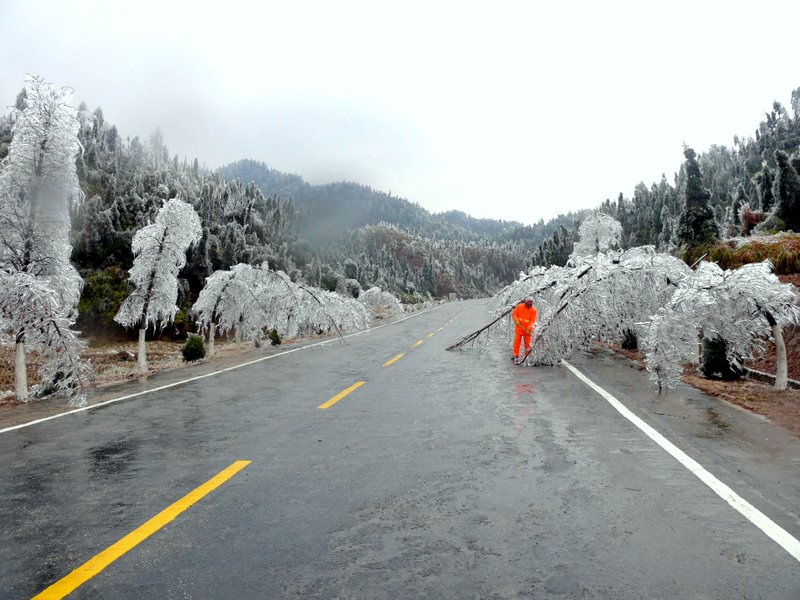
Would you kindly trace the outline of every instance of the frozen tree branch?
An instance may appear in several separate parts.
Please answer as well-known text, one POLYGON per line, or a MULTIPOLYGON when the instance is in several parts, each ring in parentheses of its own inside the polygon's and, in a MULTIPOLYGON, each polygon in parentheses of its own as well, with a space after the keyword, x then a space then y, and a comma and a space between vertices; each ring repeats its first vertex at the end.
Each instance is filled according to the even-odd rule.
POLYGON ((140 370, 146 370, 145 331, 150 325, 162 327, 171 322, 178 310, 176 303, 178 294, 177 275, 186 262, 186 249, 200 241, 203 234, 200 219, 193 207, 177 198, 164 202, 154 222, 137 231, 132 242, 132 249, 135 256, 133 267, 129 270, 129 279, 136 288, 123 302, 113 320, 125 327, 139 326, 139 354, 138 363, 140 370))

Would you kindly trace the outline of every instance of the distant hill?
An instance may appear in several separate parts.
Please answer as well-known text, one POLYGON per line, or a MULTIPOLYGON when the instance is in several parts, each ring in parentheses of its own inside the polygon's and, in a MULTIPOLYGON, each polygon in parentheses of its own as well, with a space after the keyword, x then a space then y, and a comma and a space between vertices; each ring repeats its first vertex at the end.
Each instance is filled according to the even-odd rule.
POLYGON ((284 200, 291 199, 301 216, 299 228, 300 235, 311 239, 330 238, 358 228, 383 222, 424 235, 434 235, 439 239, 457 239, 462 240, 501 237, 525 227, 519 222, 485 219, 476 219, 460 211, 433 214, 416 203, 352 182, 339 182, 322 185, 310 185, 299 176, 280 172, 260 162, 244 159, 218 169, 219 175, 227 180, 236 179, 246 184, 252 182, 267 196, 279 197, 284 200))

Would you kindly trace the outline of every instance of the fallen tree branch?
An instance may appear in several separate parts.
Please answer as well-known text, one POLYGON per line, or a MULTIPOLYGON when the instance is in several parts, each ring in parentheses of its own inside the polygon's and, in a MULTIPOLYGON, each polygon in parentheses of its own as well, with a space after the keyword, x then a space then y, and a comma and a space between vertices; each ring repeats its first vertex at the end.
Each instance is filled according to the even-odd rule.
POLYGON ((513 310, 513 306, 506 310, 499 316, 490 323, 485 326, 446 348, 447 351, 461 348, 466 344, 472 342, 482 333, 487 330, 493 325, 509 314, 513 310))
MULTIPOLYGON (((452 344, 445 349, 448 351, 462 348, 465 345, 474 341, 477 337, 510 313, 516 305, 524 301, 524 299, 513 304, 491 322, 478 330, 470 334, 458 341, 452 344)), ((538 289, 530 295, 535 295, 556 285, 558 281, 553 281, 538 289)))

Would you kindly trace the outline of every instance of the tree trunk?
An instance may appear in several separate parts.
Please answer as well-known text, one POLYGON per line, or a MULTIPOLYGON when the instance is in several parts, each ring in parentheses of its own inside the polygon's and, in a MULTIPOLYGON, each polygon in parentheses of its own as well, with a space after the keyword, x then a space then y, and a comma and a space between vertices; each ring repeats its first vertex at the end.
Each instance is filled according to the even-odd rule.
POLYGON ((779 390, 785 390, 788 386, 788 369, 786 348, 780 325, 776 323, 772 325, 772 330, 776 352, 776 374, 774 387, 779 390))
POLYGON ((240 349, 242 338, 241 322, 236 328, 235 335, 236 351, 239 352, 241 348, 240 349))
POLYGON ((763 310, 763 313, 772 329, 773 339, 776 350, 776 372, 774 388, 780 390, 785 390, 788 386, 788 367, 786 347, 781 328, 769 310, 763 310))
POLYGON ((16 342, 15 383, 15 394, 18 402, 28 402, 28 393, 25 350, 25 346, 24 342, 16 342))
POLYGON ((139 328, 138 345, 138 367, 141 372, 147 372, 147 365, 145 343, 145 339, 146 329, 139 328))
POLYGON ((212 321, 210 324, 208 336, 208 354, 209 358, 213 358, 215 351, 215 330, 216 324, 212 321))
POLYGON ((701 359, 703 344, 703 336, 702 329, 698 329, 698 339, 696 344, 694 344, 694 349, 692 359, 692 364, 699 365, 701 359))

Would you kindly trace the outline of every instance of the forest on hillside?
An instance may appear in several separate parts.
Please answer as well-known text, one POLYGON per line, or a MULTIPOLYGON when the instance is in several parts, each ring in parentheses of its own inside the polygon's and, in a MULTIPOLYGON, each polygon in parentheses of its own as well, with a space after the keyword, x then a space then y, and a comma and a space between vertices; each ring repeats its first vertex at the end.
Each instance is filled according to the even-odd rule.
MULTIPOLYGON (((75 166, 82 197, 71 208, 71 259, 84 281, 77 327, 90 334, 124 333, 112 319, 130 289, 128 273, 133 263, 131 244, 135 233, 153 220, 164 202, 177 197, 193 206, 202 221, 201 241, 188 251, 186 264, 179 273, 179 311, 172 332, 183 335, 194 328, 190 310, 210 274, 239 264, 262 265, 287 273, 293 281, 353 295, 376 285, 410 303, 455 294, 461 297, 489 296, 534 265, 563 265, 569 257, 581 223, 590 210, 527 226, 520 223, 473 218, 457 211, 433 215, 413 202, 351 182, 339 182, 318 186, 308 185, 300 176, 278 172, 255 160, 243 160, 213 172, 201 168, 198 157, 190 161, 171 154, 158 128, 146 140, 127 136, 104 118, 102 108, 77 107, 79 153, 75 166)), ((800 167, 797 150, 800 145, 800 87, 793 92, 789 111, 776 101, 751 138, 734 138, 734 147, 715 146, 693 158, 702 175, 709 218, 718 237, 798 228, 792 196, 800 167)), ((632 198, 607 199, 595 208, 622 223, 622 248, 651 244, 661 251, 676 252, 686 241, 685 210, 687 202, 688 156, 672 180, 635 186, 632 198)), ((0 159, 5 158, 14 133, 14 110, 0 118, 0 159)), ((15 109, 26 107, 25 89, 16 98, 15 109)))
MULTIPOLYGON (((786 230, 800 230, 794 187, 800 167, 800 87, 792 91, 789 109, 776 100, 750 137, 733 136, 733 146, 715 145, 696 156, 713 221, 718 239, 734 238, 762 232, 767 233, 786 230)), ((680 233, 680 221, 686 205, 687 181, 687 162, 682 163, 673 177, 662 176, 661 180, 648 185, 642 181, 634 186, 632 197, 620 193, 616 199, 606 199, 599 204, 598 210, 620 222, 623 228, 621 243, 623 248, 652 244, 660 251, 677 252, 685 241, 680 233)), ((578 237, 579 222, 571 227, 563 223, 533 254, 533 264, 545 266, 565 264, 578 237)))
MULTIPOLYGON (((188 161, 171 154, 158 128, 145 140, 125 135, 105 119, 101 108, 90 110, 84 102, 77 108, 79 152, 75 165, 82 197, 71 209, 72 261, 84 280, 77 327, 88 334, 125 334, 112 319, 129 289, 128 272, 134 262, 131 245, 135 232, 154 219, 163 202, 178 197, 193 206, 203 222, 201 243, 189 250, 187 262, 179 277, 179 311, 173 332, 183 334, 193 329, 189 310, 210 274, 239 264, 262 265, 285 272, 295 281, 342 292, 345 280, 356 279, 363 290, 377 285, 411 303, 450 295, 469 297, 489 295, 529 266, 532 250, 562 222, 571 225, 578 215, 567 215, 551 223, 534 226, 474 219, 459 214, 433 215, 411 202, 352 183, 343 182, 311 187, 298 176, 283 174, 250 160, 213 172, 201 168, 198 158, 188 161)), ((6 156, 13 137, 13 111, 0 118, 0 160, 6 156)), ((17 96, 14 108, 21 111, 27 102, 25 89, 17 96)))

